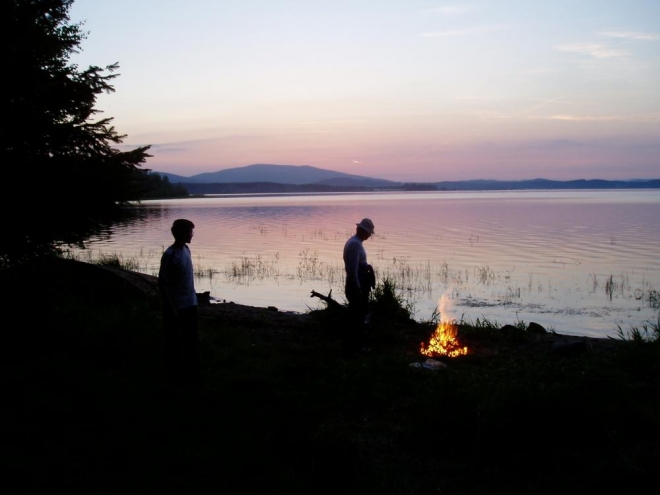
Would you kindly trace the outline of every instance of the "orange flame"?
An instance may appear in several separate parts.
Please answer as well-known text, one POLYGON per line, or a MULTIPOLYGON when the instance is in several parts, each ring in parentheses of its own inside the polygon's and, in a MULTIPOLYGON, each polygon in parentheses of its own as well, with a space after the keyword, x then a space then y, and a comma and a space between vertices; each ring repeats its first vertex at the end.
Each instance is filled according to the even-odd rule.
POLYGON ((461 346, 457 339, 458 325, 454 322, 440 322, 430 340, 428 346, 421 342, 420 352, 424 355, 432 357, 439 356, 455 357, 468 354, 468 350, 467 346, 461 346))

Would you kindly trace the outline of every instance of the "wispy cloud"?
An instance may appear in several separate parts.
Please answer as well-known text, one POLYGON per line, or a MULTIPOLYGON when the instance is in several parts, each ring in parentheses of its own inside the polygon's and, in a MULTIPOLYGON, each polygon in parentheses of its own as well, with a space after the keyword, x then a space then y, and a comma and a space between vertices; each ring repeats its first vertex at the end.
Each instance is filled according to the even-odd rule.
POLYGON ((188 146, 184 146, 168 144, 156 144, 152 146, 152 150, 158 154, 164 154, 186 152, 190 149, 188 146))
POLYGON ((578 122, 595 122, 618 121, 625 120, 624 118, 616 116, 591 116, 569 115, 553 115, 551 116, 545 117, 549 120, 573 121, 578 122))
POLYGON ((609 31, 605 32, 599 33, 600 35, 613 38, 619 38, 637 40, 642 40, 651 41, 660 39, 660 35, 652 33, 629 32, 621 31, 609 31))
POLYGON ((359 123, 363 122, 363 120, 358 120, 349 119, 345 120, 333 120, 311 121, 305 121, 300 124, 305 125, 313 125, 311 126, 320 125, 339 125, 359 123))
POLYGON ((500 100, 500 98, 496 98, 491 95, 487 96, 475 94, 459 94, 451 97, 455 100, 462 101, 472 101, 476 102, 491 101, 495 101, 500 100))
POLYGON ((660 122, 660 114, 656 113, 651 113, 647 114, 623 115, 596 116, 563 114, 553 115, 541 118, 547 120, 553 120, 579 122, 622 122, 647 123, 660 122))
POLYGON ((583 147, 588 144, 580 141, 565 139, 556 139, 554 140, 543 140, 529 141, 521 143, 520 148, 535 149, 556 149, 575 148, 579 148, 583 147))
POLYGON ((567 52, 578 53, 591 56, 597 58, 602 58, 619 57, 627 55, 625 51, 614 49, 605 45, 593 43, 575 43, 573 44, 559 45, 555 47, 558 50, 567 52))
POLYGON ((474 8, 470 6, 449 5, 445 6, 434 8, 424 10, 425 13, 429 13, 447 15, 455 15, 462 14, 469 11, 474 10, 474 8))
POLYGON ((510 26, 480 26, 468 28, 435 32, 422 33, 421 36, 429 38, 448 37, 457 37, 474 35, 489 32, 508 30, 510 26))

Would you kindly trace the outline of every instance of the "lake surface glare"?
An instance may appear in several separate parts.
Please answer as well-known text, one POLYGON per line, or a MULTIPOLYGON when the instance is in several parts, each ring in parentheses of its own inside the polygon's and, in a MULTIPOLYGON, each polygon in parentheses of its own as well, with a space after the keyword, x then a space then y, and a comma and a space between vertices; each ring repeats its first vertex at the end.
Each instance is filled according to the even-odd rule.
POLYGON ((510 191, 224 196, 143 202, 132 207, 139 210, 139 218, 114 225, 106 232, 87 241, 84 249, 69 248, 75 257, 88 262, 116 254, 122 262, 131 262, 135 270, 156 276, 162 251, 173 242, 169 229, 175 218, 189 218, 196 226, 191 248, 197 273, 196 288, 220 300, 261 307, 275 306, 284 311, 302 312, 325 307, 325 303, 310 296, 312 289, 344 302, 342 247, 355 230, 355 224, 366 216, 374 220, 376 235, 364 243, 379 280, 386 276, 395 281, 405 299, 413 305, 415 320, 430 320, 438 310, 442 320, 486 320, 503 325, 534 321, 561 334, 618 338, 618 331, 655 325, 660 317, 660 221, 660 190, 575 191, 510 191))

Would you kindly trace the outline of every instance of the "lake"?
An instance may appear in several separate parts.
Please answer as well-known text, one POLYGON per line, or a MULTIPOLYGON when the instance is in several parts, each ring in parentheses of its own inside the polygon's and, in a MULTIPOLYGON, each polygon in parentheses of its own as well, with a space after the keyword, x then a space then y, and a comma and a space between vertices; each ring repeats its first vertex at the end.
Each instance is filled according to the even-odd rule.
POLYGON ((115 256, 134 270, 156 276, 162 251, 173 242, 169 229, 175 218, 189 218, 196 226, 191 248, 197 274, 196 289, 223 301, 297 312, 326 307, 324 302, 310 296, 312 289, 344 302, 342 248, 363 216, 374 220, 376 233, 364 244, 379 281, 385 276, 394 282, 419 321, 432 319, 437 311, 443 320, 486 320, 500 324, 536 322, 561 334, 617 338, 618 332, 657 324, 660 317, 660 190, 564 190, 560 191, 413 192, 282 195, 234 195, 172 200, 147 201, 131 206, 139 215, 134 220, 118 223, 85 243, 85 249, 70 248, 71 255, 85 262, 115 256))

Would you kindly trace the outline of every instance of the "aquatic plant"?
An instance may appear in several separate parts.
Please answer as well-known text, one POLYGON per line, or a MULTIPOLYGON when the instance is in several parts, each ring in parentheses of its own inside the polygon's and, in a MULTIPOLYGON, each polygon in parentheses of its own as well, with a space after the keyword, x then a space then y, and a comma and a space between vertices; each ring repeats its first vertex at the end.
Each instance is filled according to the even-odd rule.
MULTIPOLYGON (((526 280, 516 275, 513 268, 500 272, 487 265, 453 268, 445 260, 439 265, 433 265, 429 262, 413 262, 406 256, 387 257, 381 249, 373 258, 373 264, 378 278, 385 280, 396 289, 396 295, 413 315, 421 303, 425 305, 439 292, 445 294, 459 305, 465 305, 465 301, 470 301, 469 307, 494 306, 520 308, 527 304, 526 298, 539 294, 546 294, 548 300, 557 299, 556 288, 549 278, 546 283, 534 278, 534 273, 527 273, 526 280)), ((248 286, 255 280, 296 280, 303 284, 310 281, 325 283, 329 289, 343 290, 345 275, 342 259, 326 262, 317 251, 306 248, 298 252, 296 264, 283 261, 279 253, 267 257, 260 255, 247 255, 230 261, 224 266, 208 266, 203 257, 198 256, 195 261, 195 275, 198 280, 212 280, 221 273, 227 283, 248 286)), ((612 274, 605 276, 593 274, 588 277, 586 291, 594 296, 600 294, 610 301, 616 299, 638 301, 642 305, 656 310, 660 309, 660 294, 646 279, 631 286, 629 274, 616 275, 612 274)), ((119 267, 138 272, 157 276, 159 255, 154 250, 142 251, 131 257, 89 249, 81 251, 66 250, 63 256, 81 261, 119 267)), ((432 321, 438 316, 432 313, 426 321, 432 321)), ((314 235, 328 235, 319 229, 314 235)))

